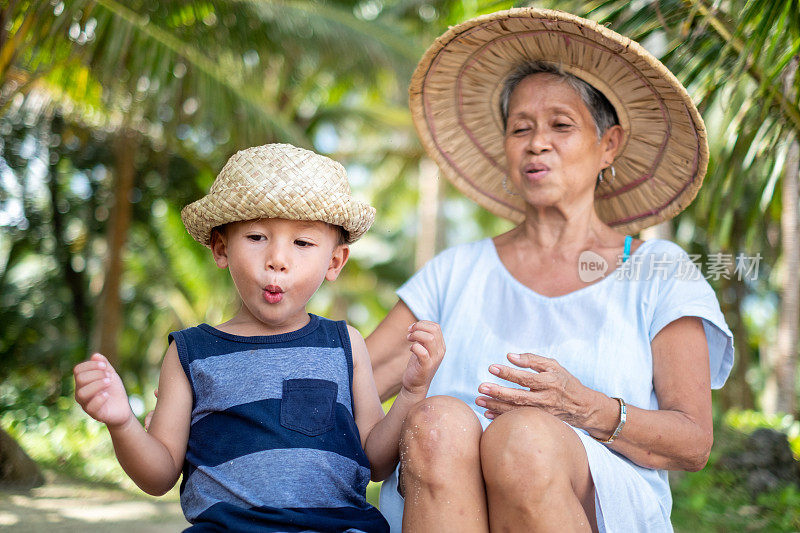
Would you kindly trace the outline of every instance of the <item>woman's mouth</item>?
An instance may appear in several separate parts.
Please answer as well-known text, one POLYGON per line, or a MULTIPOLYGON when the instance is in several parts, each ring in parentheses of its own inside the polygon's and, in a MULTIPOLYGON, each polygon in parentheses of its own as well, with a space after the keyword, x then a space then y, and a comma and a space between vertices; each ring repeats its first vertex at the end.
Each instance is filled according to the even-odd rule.
POLYGON ((523 174, 531 181, 537 181, 545 177, 550 170, 548 166, 538 163, 527 164, 523 169, 523 174))
POLYGON ((280 286, 274 285, 269 285, 265 287, 264 293, 264 297, 267 302, 273 304, 279 303, 283 297, 283 290, 280 286))

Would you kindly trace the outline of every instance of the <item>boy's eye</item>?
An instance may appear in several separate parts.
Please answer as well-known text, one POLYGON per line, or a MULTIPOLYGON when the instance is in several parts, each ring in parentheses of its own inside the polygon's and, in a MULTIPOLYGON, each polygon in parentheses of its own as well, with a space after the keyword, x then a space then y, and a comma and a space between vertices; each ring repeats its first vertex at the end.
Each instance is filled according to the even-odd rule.
POLYGON ((257 242, 258 242, 267 238, 263 235, 256 234, 252 235, 248 235, 247 238, 252 241, 257 242))
POLYGON ((306 247, 313 246, 313 243, 300 239, 298 239, 294 241, 297 246, 302 247, 306 247))

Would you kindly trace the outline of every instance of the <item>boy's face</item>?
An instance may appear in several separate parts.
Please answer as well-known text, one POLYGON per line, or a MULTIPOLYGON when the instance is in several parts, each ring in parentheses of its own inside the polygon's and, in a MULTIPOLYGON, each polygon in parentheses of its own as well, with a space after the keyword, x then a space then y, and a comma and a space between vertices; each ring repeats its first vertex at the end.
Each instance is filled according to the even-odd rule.
POLYGON ((339 243, 339 233, 335 227, 319 221, 299 221, 272 218, 228 224, 212 237, 212 250, 217 266, 228 269, 243 303, 242 317, 281 332, 297 329, 307 322, 306 304, 325 278, 334 281, 349 257, 349 247, 339 243))

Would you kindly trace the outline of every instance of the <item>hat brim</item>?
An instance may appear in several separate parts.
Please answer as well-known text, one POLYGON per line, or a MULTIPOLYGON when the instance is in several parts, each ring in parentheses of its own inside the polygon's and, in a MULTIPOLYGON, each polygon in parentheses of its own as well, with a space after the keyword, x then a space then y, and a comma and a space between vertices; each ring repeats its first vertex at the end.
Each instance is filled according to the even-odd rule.
POLYGON ((544 61, 554 63, 602 92, 615 108, 626 137, 615 161, 616 179, 599 184, 595 192, 595 205, 599 218, 620 232, 633 233, 677 215, 694 199, 701 185, 708 163, 708 149, 704 122, 685 89, 669 70, 637 43, 597 23, 559 11, 519 8, 481 16, 453 27, 434 42, 419 62, 409 89, 411 114, 423 145, 445 175, 463 193, 493 213, 519 223, 524 217, 524 200, 505 191, 501 184, 508 171, 503 147, 504 133, 499 107, 502 82, 524 61, 544 61))
POLYGON ((213 192, 184 207, 180 214, 187 230, 193 238, 205 246, 210 247, 212 229, 232 222, 272 218, 279 218, 291 220, 301 220, 320 221, 343 227, 348 233, 347 244, 355 242, 370 228, 375 216, 375 209, 367 204, 359 201, 344 193, 328 193, 323 195, 311 190, 298 189, 296 184, 287 184, 283 187, 270 185, 261 189, 249 185, 240 187, 237 194, 232 194, 230 189, 220 192, 213 192))

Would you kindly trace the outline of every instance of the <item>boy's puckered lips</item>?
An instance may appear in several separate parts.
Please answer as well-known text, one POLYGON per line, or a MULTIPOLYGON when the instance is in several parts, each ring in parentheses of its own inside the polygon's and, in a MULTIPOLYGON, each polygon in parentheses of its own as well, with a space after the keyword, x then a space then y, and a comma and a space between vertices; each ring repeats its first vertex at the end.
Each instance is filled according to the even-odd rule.
POLYGON ((280 286, 276 285, 266 285, 264 292, 264 296, 265 300, 269 303, 278 303, 282 300, 283 296, 283 290, 280 286))

